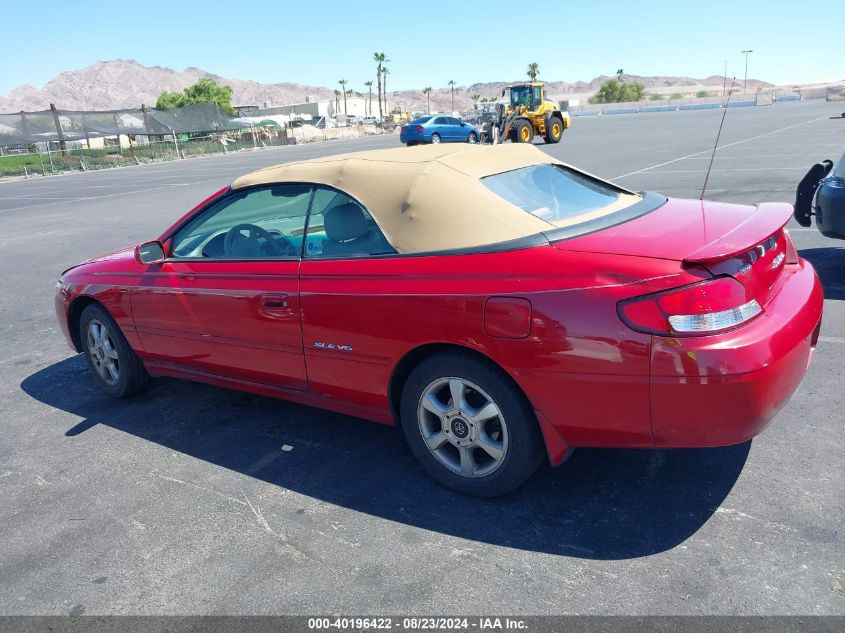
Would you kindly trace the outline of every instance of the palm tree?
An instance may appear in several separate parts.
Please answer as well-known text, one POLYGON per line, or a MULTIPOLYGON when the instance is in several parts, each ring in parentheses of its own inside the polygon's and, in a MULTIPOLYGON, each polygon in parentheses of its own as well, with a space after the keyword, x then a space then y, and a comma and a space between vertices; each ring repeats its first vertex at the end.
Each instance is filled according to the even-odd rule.
POLYGON ((382 69, 382 78, 384 101, 384 108, 386 113, 390 114, 388 99, 388 93, 386 84, 387 76, 390 71, 385 65, 382 69))
POLYGON ((622 83, 622 76, 624 72, 622 68, 619 68, 616 72, 617 77, 617 81, 618 83, 622 83))
POLYGON ((537 76, 540 74, 539 64, 535 62, 531 62, 528 66, 527 74, 531 81, 536 81, 537 76))
POLYGON ((342 86, 342 90, 344 105, 344 114, 347 115, 347 102, 346 97, 347 93, 346 89, 346 85, 349 81, 345 79, 342 79, 337 82, 342 86))
POLYGON ((339 111, 339 101, 340 91, 335 89, 334 91, 336 108, 335 109, 335 113, 336 115, 339 111))
POLYGON ((432 87, 428 86, 423 89, 423 93, 426 94, 427 100, 427 113, 430 114, 430 94, 432 91, 432 87))
POLYGON ((450 86, 451 92, 451 111, 454 112, 454 100, 455 88, 456 82, 453 80, 449 80, 448 85, 450 86))
POLYGON ((372 88, 373 82, 374 81, 370 80, 365 82, 365 86, 367 86, 369 94, 369 113, 368 111, 369 116, 372 116, 372 88))
POLYGON ((379 111, 379 120, 381 121, 383 116, 382 107, 382 74, 384 62, 389 61, 384 53, 375 52, 373 60, 377 62, 378 101, 379 111))

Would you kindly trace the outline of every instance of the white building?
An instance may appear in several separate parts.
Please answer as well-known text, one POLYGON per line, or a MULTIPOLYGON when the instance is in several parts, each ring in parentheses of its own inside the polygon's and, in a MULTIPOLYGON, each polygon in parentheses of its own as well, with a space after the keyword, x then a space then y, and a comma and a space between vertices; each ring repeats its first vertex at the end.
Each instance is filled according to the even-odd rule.
MULTIPOLYGON (((322 117, 333 118, 344 114, 358 118, 370 115, 368 97, 346 96, 346 101, 341 94, 337 99, 312 100, 307 98, 305 102, 264 108, 248 112, 249 116, 265 116, 277 114, 291 115, 295 114, 299 115, 304 114, 310 115, 315 120, 322 117)), ((374 115, 378 115, 378 105, 375 98, 372 105, 374 115)))

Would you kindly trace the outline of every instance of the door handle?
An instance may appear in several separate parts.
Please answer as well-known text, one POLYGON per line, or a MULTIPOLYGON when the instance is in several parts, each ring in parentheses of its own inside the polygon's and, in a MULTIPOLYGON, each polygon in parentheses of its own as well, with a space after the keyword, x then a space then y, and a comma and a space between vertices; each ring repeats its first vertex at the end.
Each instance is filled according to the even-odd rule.
POLYGON ((288 295, 261 295, 261 307, 265 309, 278 310, 290 310, 290 300, 288 295))

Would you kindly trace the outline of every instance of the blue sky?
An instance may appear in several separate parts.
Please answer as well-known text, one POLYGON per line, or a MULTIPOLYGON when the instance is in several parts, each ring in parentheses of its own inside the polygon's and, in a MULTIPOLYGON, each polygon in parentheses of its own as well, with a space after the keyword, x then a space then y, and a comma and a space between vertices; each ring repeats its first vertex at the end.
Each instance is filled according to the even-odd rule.
POLYGON ((428 85, 444 87, 451 78, 460 84, 523 78, 528 62, 540 63, 541 79, 575 81, 612 73, 621 66, 628 74, 705 76, 721 74, 728 57, 728 74, 741 78, 744 71, 743 49, 753 49, 749 62, 749 76, 780 84, 845 79, 845 10, 840 3, 744 0, 696 2, 654 0, 650 2, 605 0, 526 3, 526 13, 516 12, 517 3, 492 0, 480 2, 384 2, 371 0, 310 2, 185 0, 126 2, 91 0, 42 0, 35 15, 31 2, 2 3, 4 62, 11 61, 10 50, 26 51, 0 70, 0 95, 25 82, 40 87, 60 71, 82 67, 100 60, 132 57, 142 64, 182 69, 192 65, 223 76, 267 82, 287 81, 336 87, 338 79, 347 78, 352 89, 364 90, 363 82, 374 77, 373 51, 384 51, 390 60, 389 89, 418 89, 428 85))

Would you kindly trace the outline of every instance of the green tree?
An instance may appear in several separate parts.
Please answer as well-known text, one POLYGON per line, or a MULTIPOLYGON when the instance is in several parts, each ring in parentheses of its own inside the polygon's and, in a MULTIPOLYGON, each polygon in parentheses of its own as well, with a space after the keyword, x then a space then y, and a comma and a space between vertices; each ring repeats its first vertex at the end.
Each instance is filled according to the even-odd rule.
POLYGON ((604 82, 597 93, 589 99, 589 102, 599 104, 641 101, 645 93, 645 86, 637 83, 629 84, 620 84, 617 79, 611 79, 604 82))
POLYGON ((450 86, 451 92, 451 111, 454 112, 454 102, 455 88, 456 82, 453 80, 449 80, 448 85, 450 86))
POLYGON ((230 115, 234 115, 235 111, 231 104, 233 89, 229 86, 219 86, 211 77, 204 77, 181 93, 175 92, 163 92, 156 101, 156 108, 163 109, 171 109, 211 102, 215 102, 225 112, 230 115))
POLYGON ((620 68, 616 70, 617 80, 621 85, 622 81, 622 77, 624 73, 624 69, 620 68))
POLYGON ((531 81, 536 81, 537 76, 540 74, 539 63, 533 62, 528 65, 527 74, 531 81))

